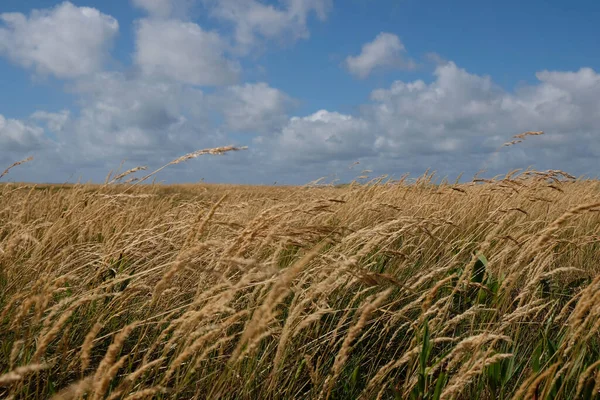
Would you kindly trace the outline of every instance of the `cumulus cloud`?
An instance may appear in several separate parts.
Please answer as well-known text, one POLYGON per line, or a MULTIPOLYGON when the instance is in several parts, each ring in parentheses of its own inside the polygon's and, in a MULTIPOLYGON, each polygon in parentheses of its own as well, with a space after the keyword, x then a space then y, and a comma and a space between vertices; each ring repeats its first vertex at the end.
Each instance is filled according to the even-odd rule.
MULTIPOLYGON (((372 92, 371 97, 375 104, 367 108, 368 116, 379 126, 379 135, 376 140, 376 144, 379 149, 388 153, 399 152, 450 152, 463 151, 477 138, 485 138, 501 128, 503 119, 509 117, 502 104, 509 95, 493 83, 490 77, 484 77, 471 74, 452 63, 448 63, 435 69, 435 80, 429 85, 420 80, 407 83, 400 81, 394 82, 389 89, 380 89, 372 92)), ((479 148, 479 152, 491 149, 479 148)), ((507 130, 505 136, 511 131, 507 130)))
POLYGON ((429 52, 424 55, 424 59, 429 62, 436 65, 444 65, 448 63, 449 61, 447 60, 441 55, 435 52, 429 52))
POLYGON ((47 129, 52 132, 59 132, 63 130, 70 118, 70 110, 64 110, 58 113, 54 113, 43 111, 36 111, 31 115, 31 119, 38 121, 42 121, 46 123, 47 129))
POLYGON ((20 154, 24 152, 40 149, 44 145, 46 141, 43 128, 29 122, 15 119, 8 119, 0 114, 0 148, 3 150, 0 154, 5 156, 13 152, 20 154))
POLYGON ((370 123, 364 119, 326 110, 320 110, 306 117, 292 117, 286 125, 275 138, 274 143, 269 139, 261 137, 256 142, 272 147, 273 157, 277 160, 287 163, 301 163, 308 162, 321 164, 331 161, 348 160, 358 157, 366 157, 373 156, 373 140, 370 123))
POLYGON ((283 92, 263 82, 257 83, 248 83, 241 85, 231 86, 211 97, 214 108, 223 114, 226 127, 229 131, 258 132, 271 132, 281 127, 286 123, 288 110, 295 104, 294 100, 283 92))
POLYGON ((431 167, 445 174, 474 173, 483 167, 501 173, 513 168, 535 167, 541 169, 559 168, 578 174, 597 174, 597 160, 600 155, 600 74, 588 68, 573 72, 543 71, 536 74, 539 82, 512 92, 507 91, 495 84, 490 77, 472 74, 449 61, 435 69, 433 82, 429 83, 419 80, 410 82, 396 81, 389 88, 374 90, 371 94, 371 102, 363 105, 357 115, 345 115, 327 111, 320 111, 307 117, 291 118, 272 140, 259 139, 257 145, 269 147, 274 161, 296 166, 296 171, 310 171, 310 166, 321 165, 316 173, 328 170, 323 165, 338 169, 341 161, 355 159, 374 168, 380 173, 420 173, 431 167), (508 149, 499 147, 513 135, 528 130, 543 130, 547 133, 508 149))
POLYGON ((65 2, 53 8, 32 11, 29 16, 19 13, 0 13, 0 55, 6 56, 13 62, 21 66, 34 69, 38 74, 52 74, 60 78, 71 78, 83 76, 99 71, 108 57, 110 48, 119 28, 117 20, 93 8, 76 6, 69 2, 65 2))
MULTIPOLYGON (((151 168, 156 168, 183 154, 200 149, 240 143, 227 134, 236 130, 247 132, 270 131, 286 123, 285 104, 292 101, 288 96, 264 83, 248 84, 228 87, 207 95, 197 88, 171 81, 159 81, 145 77, 115 72, 105 72, 71 83, 67 89, 76 97, 79 108, 74 114, 68 111, 55 112, 37 111, 24 121, 2 119, 0 134, 0 163, 9 165, 16 156, 15 151, 31 151, 38 164, 47 165, 48 177, 39 172, 33 179, 64 180, 74 173, 87 179, 102 180, 108 171, 119 165, 122 160, 127 160, 126 168, 138 165, 147 165, 151 168), (45 132, 53 137, 50 141, 45 132)), ((214 172, 215 159, 210 163, 200 160, 182 169, 178 167, 163 175, 175 180, 193 180, 199 170, 214 172)), ((224 179, 240 178, 249 165, 242 165, 235 160, 248 160, 242 157, 228 162, 218 176, 224 179), (243 170, 234 173, 231 168, 243 170)))
POLYGON ((309 37, 307 25, 307 18, 314 13, 320 20, 324 20, 332 6, 332 0, 284 0, 282 6, 278 7, 255 0, 203 0, 209 7, 213 16, 221 20, 232 24, 234 29, 234 35, 239 50, 243 52, 247 51, 263 40, 281 39, 286 38, 292 41, 309 37))
MULTIPOLYGON (((146 164, 150 169, 159 167, 179 156, 195 150, 231 144, 216 122, 212 107, 202 90, 175 82, 166 82, 118 72, 104 72, 69 84, 68 89, 77 99, 78 110, 71 113, 67 111, 56 112, 36 111, 27 119, 22 121, 2 119, 0 126, 0 165, 8 165, 14 161, 28 155, 35 156, 35 165, 44 165, 43 171, 32 169, 20 169, 10 176, 14 179, 61 182, 71 177, 103 181, 108 171, 117 167, 125 160, 124 169, 146 164)), ((171 180, 194 180, 194 174, 200 163, 188 163, 185 168, 169 168, 179 173, 167 174, 171 180)))
MULTIPOLYGON (((600 74, 589 68, 572 71, 539 71, 536 82, 509 92, 496 84, 491 77, 473 74, 453 63, 440 60, 431 80, 397 81, 386 87, 374 90, 357 112, 347 113, 325 110, 289 118, 289 113, 295 103, 290 96, 264 82, 227 85, 206 93, 189 83, 218 84, 207 75, 195 75, 198 71, 167 71, 169 63, 160 64, 158 70, 142 70, 142 74, 106 72, 75 80, 68 88, 78 99, 79 111, 71 113, 37 111, 24 121, 0 117, 0 162, 18 154, 44 154, 48 171, 60 170, 59 181, 75 170, 86 178, 101 179, 125 157, 135 165, 159 166, 177 156, 197 149, 228 144, 250 144, 250 151, 220 160, 201 160, 166 173, 170 180, 193 180, 202 176, 214 181, 270 183, 274 181, 300 183, 338 172, 355 177, 358 171, 349 171, 348 166, 358 160, 363 167, 398 176, 406 172, 417 174, 431 167, 443 174, 474 173, 484 166, 497 173, 531 165, 540 169, 562 169, 575 174, 597 174, 597 161, 600 155, 600 74), (530 138, 517 146, 496 152, 513 135, 528 130, 545 130, 545 135, 530 138)), ((183 23, 171 20, 143 20, 140 24, 179 29, 183 23)), ((202 36, 212 34, 191 23, 187 29, 202 36)))
POLYGON ((363 45, 361 53, 356 56, 348 56, 345 61, 345 65, 350 73, 360 78, 366 78, 374 70, 378 68, 414 68, 415 64, 413 61, 404 57, 405 48, 397 35, 389 33, 381 32, 373 41, 363 45))
POLYGON ((88 160, 100 160, 126 156, 144 162, 148 162, 157 157, 170 157, 213 142, 209 110, 202 91, 178 83, 157 81, 140 77, 128 77, 120 73, 101 73, 90 79, 78 82, 70 90, 79 97, 80 110, 78 116, 70 120, 60 136, 63 142, 77 148, 76 157, 84 157, 88 160))
POLYGON ((173 16, 184 16, 195 0, 131 0, 133 5, 145 11, 150 15, 154 17, 165 18, 173 16))
POLYGON ((80 112, 65 122, 60 118, 62 114, 35 113, 34 117, 40 121, 62 122, 58 138, 73 149, 69 153, 70 162, 76 163, 79 158, 92 162, 111 161, 123 157, 145 164, 158 160, 167 161, 171 158, 200 148, 220 146, 234 142, 226 135, 233 132, 268 133, 286 124, 287 104, 293 104, 293 100, 281 91, 261 82, 227 87, 207 95, 197 88, 171 81, 158 81, 141 76, 129 77, 125 74, 113 72, 98 74, 92 79, 82 80, 71 86, 70 91, 79 97, 80 112))
POLYGON ((171 79, 179 82, 196 85, 220 85, 233 83, 237 80, 240 69, 239 64, 223 55, 227 45, 217 33, 203 30, 198 24, 176 20, 154 20, 144 19, 137 22, 136 33, 136 51, 134 57, 136 63, 145 75, 155 77, 171 79))

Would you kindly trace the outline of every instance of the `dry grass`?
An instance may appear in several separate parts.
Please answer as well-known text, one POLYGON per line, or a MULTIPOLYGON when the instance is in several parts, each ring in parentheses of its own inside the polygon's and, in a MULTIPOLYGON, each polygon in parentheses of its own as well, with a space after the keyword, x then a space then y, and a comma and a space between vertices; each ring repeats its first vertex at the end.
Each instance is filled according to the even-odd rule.
POLYGON ((275 398, 556 398, 592 397, 600 386, 600 182, 576 180, 561 171, 511 173, 499 179, 459 184, 433 184, 429 174, 414 182, 380 180, 341 187, 255 187, 207 185, 157 185, 117 184, 129 171, 100 185, 41 186, 0 184, 0 398, 28 399, 211 398, 240 399, 275 398))

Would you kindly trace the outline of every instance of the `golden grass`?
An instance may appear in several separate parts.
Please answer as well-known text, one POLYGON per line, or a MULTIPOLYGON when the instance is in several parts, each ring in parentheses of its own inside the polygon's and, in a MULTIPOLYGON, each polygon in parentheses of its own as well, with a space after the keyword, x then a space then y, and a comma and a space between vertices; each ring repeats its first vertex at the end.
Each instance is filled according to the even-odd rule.
MULTIPOLYGON (((155 172, 133 183, 117 183, 142 168, 118 174, 103 185, 40 186, 10 183, 0 185, 0 398, 28 399, 213 398, 238 399, 277 398, 440 398, 558 398, 591 397, 600 385, 600 181, 575 179, 562 171, 514 171, 498 179, 435 185, 429 173, 413 183, 381 179, 344 186, 264 187, 221 185, 139 185, 155 172)), ((204 154, 221 154, 236 148, 191 153, 168 165, 204 154)))

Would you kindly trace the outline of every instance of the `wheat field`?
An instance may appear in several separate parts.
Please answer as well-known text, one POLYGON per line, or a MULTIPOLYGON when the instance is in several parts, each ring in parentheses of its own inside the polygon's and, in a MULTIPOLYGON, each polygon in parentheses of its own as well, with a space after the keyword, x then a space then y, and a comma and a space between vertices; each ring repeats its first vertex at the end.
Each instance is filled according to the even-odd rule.
POLYGON ((172 185, 124 183, 127 173, 100 184, 53 185, 0 184, 0 399, 404 399, 562 399, 595 397, 600 389, 600 181, 577 179, 563 172, 526 170, 489 180, 476 179, 468 183, 435 182, 429 173, 414 181, 381 178, 343 186, 265 187, 218 185, 172 185))

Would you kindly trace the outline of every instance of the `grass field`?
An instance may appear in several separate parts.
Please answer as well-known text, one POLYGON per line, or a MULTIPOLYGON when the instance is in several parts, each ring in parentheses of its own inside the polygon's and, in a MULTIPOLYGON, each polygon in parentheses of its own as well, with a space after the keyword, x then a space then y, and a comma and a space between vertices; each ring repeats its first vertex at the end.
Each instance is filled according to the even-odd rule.
POLYGON ((0 398, 29 399, 144 399, 191 398, 256 399, 391 399, 531 398, 538 399, 592 398, 600 390, 600 181, 575 179, 559 171, 529 172, 484 181, 434 184, 428 174, 415 182, 380 180, 340 187, 244 187, 212 185, 69 185, 64 187, 0 184, 0 398))

